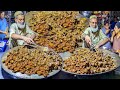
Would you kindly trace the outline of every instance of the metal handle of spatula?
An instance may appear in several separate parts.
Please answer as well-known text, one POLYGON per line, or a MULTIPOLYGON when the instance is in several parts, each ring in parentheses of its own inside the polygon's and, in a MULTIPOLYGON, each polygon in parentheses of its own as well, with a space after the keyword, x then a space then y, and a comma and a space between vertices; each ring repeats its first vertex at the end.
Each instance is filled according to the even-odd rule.
POLYGON ((40 46, 35 43, 35 42, 29 45, 35 47, 40 46))
POLYGON ((92 51, 96 51, 95 49, 95 45, 94 47, 93 42, 90 46, 90 50, 92 51))
POLYGON ((35 43, 29 44, 25 43, 24 45, 26 46, 30 46, 35 48, 35 47, 39 46, 35 43))

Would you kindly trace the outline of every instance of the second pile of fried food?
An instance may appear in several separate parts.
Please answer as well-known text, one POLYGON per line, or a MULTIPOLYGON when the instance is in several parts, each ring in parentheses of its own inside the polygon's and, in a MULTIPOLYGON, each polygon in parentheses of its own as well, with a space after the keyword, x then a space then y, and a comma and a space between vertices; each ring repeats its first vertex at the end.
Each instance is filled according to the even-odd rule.
POLYGON ((64 61, 64 64, 63 69, 66 71, 78 74, 93 74, 109 71, 115 69, 116 67, 117 66, 115 61, 109 56, 108 55, 104 56, 103 57, 103 52, 98 50, 95 52, 93 52, 86 48, 82 48, 78 50, 71 56, 71 57, 64 61))

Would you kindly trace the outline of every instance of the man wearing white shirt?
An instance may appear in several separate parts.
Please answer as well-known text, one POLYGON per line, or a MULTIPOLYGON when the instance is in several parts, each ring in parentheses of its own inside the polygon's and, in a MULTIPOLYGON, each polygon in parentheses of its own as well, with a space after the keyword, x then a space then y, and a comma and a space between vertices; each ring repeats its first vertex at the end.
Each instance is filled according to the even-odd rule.
POLYGON ((10 47, 14 47, 19 45, 23 45, 27 43, 27 44, 31 44, 34 43, 33 39, 35 36, 35 34, 29 27, 25 22, 24 20, 25 18, 22 12, 21 11, 17 11, 14 16, 15 16, 15 23, 13 23, 10 27, 10 37, 9 41, 10 47))

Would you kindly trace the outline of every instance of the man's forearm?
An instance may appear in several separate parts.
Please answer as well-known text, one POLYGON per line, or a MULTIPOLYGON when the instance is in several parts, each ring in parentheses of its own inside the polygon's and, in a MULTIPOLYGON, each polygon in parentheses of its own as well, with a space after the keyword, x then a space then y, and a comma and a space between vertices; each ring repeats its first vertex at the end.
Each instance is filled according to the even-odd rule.
POLYGON ((5 31, 8 32, 8 26, 5 31))
POLYGON ((11 36, 14 40, 15 39, 23 40, 24 36, 16 34, 12 34, 11 36))
POLYGON ((97 44, 98 48, 99 47, 107 43, 109 40, 107 37, 106 39, 105 39, 97 44))
POLYGON ((0 30, 0 33, 4 34, 4 32, 0 30))

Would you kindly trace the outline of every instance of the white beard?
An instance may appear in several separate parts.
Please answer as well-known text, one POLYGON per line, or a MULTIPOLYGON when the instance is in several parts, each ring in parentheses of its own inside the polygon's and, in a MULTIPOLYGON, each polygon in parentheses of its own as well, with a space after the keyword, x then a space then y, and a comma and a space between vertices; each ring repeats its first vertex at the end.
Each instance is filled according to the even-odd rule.
POLYGON ((18 28, 23 29, 25 28, 25 23, 17 23, 18 28))

